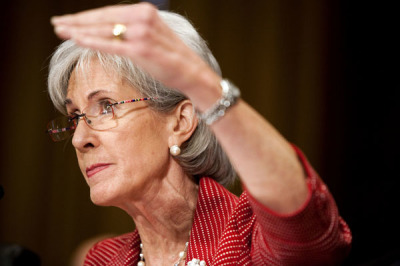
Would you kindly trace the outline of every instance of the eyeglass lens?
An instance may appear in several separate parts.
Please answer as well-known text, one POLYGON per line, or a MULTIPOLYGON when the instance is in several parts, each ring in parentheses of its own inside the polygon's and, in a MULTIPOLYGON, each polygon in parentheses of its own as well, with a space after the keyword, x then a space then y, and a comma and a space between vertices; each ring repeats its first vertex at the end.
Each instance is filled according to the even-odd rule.
POLYGON ((74 132, 78 124, 80 119, 84 119, 87 125, 93 129, 101 130, 110 128, 114 125, 111 123, 114 115, 113 107, 110 101, 103 101, 101 102, 97 102, 88 106, 88 107, 83 110, 81 115, 66 116, 60 117, 51 121, 50 122, 47 127, 47 131, 51 137, 55 141, 60 141, 69 138, 74 132))
POLYGON ((83 110, 81 114, 77 114, 72 116, 68 116, 60 117, 50 122, 47 127, 47 132, 51 137, 55 141, 59 141, 64 140, 70 137, 74 132, 78 124, 80 119, 84 119, 87 125, 91 128, 97 130, 106 130, 114 127, 118 124, 115 118, 115 113, 114 109, 116 105, 127 103, 131 103, 150 100, 155 98, 148 97, 144 98, 132 99, 113 103, 108 100, 96 102, 90 105, 83 110))

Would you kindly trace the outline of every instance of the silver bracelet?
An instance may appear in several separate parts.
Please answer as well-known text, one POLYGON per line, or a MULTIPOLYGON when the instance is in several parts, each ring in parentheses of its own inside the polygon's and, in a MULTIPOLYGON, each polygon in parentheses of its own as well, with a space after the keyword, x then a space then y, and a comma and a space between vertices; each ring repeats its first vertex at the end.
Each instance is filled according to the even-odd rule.
POLYGON ((236 103, 240 97, 240 90, 236 86, 226 79, 222 79, 220 83, 222 90, 222 97, 209 109, 199 115, 202 120, 208 125, 210 125, 219 119, 224 116, 228 109, 236 103))

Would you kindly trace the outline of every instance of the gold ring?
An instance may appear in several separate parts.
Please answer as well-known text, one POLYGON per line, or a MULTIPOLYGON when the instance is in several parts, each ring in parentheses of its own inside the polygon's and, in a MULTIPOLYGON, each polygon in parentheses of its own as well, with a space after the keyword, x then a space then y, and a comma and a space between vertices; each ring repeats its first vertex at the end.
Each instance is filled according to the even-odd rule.
POLYGON ((126 26, 123 24, 115 24, 113 28, 113 29, 112 33, 115 39, 122 40, 124 37, 124 35, 126 31, 126 26))

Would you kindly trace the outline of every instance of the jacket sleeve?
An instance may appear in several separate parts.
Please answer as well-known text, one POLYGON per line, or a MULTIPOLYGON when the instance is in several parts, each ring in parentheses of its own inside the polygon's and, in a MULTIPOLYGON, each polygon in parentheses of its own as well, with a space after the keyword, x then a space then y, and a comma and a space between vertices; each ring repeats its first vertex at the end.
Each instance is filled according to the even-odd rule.
POLYGON ((307 181, 309 192, 308 198, 301 208, 290 214, 281 215, 271 210, 257 201, 247 192, 248 199, 255 215, 255 225, 252 237, 252 241, 251 254, 253 262, 269 260, 276 260, 281 265, 339 265, 347 255, 350 248, 352 237, 349 227, 339 215, 335 201, 326 186, 322 181, 298 148, 294 147, 303 166, 307 177, 307 181))

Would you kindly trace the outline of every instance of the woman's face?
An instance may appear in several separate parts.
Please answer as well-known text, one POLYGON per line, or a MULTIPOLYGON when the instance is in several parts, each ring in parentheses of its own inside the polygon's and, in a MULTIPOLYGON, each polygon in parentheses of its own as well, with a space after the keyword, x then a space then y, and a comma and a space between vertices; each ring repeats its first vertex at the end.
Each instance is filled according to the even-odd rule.
MULTIPOLYGON (((80 168, 90 188, 91 199, 95 204, 119 206, 128 200, 139 199, 145 192, 150 190, 160 182, 165 175, 171 161, 168 148, 169 133, 167 123, 167 116, 160 115, 148 108, 146 102, 134 102, 115 106, 115 115, 117 119, 117 125, 113 128, 101 131, 92 129, 81 119, 73 136, 72 143, 75 148, 80 168)), ((120 79, 103 69, 97 62, 93 61, 90 65, 90 69, 83 75, 78 71, 73 72, 70 79, 67 94, 66 106, 69 114, 79 113, 90 104, 105 100, 118 101, 140 98, 139 93, 120 79)))

